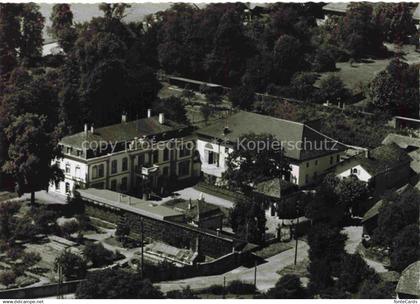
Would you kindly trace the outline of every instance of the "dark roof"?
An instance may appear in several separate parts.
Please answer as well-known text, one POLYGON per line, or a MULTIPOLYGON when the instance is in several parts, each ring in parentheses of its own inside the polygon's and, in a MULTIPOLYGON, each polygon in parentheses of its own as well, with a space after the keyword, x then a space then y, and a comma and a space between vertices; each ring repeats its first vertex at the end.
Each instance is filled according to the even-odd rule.
POLYGON ((191 201, 175 199, 171 201, 166 202, 164 205, 172 208, 177 211, 184 213, 188 219, 195 220, 197 217, 197 204, 199 204, 199 212, 201 218, 210 217, 216 215, 224 215, 218 206, 199 200, 195 200, 191 201))
POLYGON ((410 164, 411 159, 406 152, 395 144, 391 144, 389 145, 382 145, 376 148, 369 151, 369 157, 365 157, 365 153, 361 153, 355 156, 355 158, 366 171, 373 176, 374 176, 386 171, 387 169, 391 169, 405 163, 410 164))
POLYGON ((323 10, 325 11, 341 13, 346 13, 347 10, 350 3, 348 2, 332 2, 334 3, 329 3, 324 6, 323 5, 323 10))
POLYGON ((420 297, 420 261, 416 261, 408 266, 408 267, 404 269, 399 280, 396 288, 396 292, 398 293, 415 296, 420 297))
POLYGON ((151 202, 109 190, 103 189, 87 188, 89 189, 78 189, 77 191, 82 199, 85 199, 107 205, 110 207, 116 208, 137 214, 152 218, 159 220, 165 220, 174 217, 178 217, 183 215, 182 213, 170 208, 164 206, 153 204, 151 202))
POLYGON ((150 136, 157 135, 186 128, 187 126, 165 119, 164 124, 160 124, 158 117, 154 116, 152 117, 121 123, 99 128, 94 130, 94 134, 89 131, 85 135, 85 132, 81 132, 62 138, 60 143, 77 148, 82 148, 83 142, 99 141, 112 142, 120 142, 131 141, 136 137, 140 138, 144 136, 150 136))
POLYGON ((343 144, 341 144, 316 130, 302 123, 277 118, 250 112, 241 111, 202 129, 197 131, 198 135, 214 138, 224 141, 225 140, 231 143, 236 143, 241 136, 252 133, 257 135, 264 134, 270 134, 282 143, 285 150, 285 156, 292 159, 299 160, 309 159, 345 150, 343 144), (302 144, 302 149, 295 148, 295 145, 306 141, 308 144, 302 144), (227 126, 228 130, 226 136, 223 132, 227 126), (324 141, 330 145, 326 147, 324 141), (336 145, 331 143, 337 143, 336 145))
POLYGON ((405 149, 409 148, 410 147, 415 147, 420 148, 420 138, 416 138, 392 133, 386 136, 386 137, 382 142, 383 145, 385 145, 393 143, 397 144, 400 148, 405 149))

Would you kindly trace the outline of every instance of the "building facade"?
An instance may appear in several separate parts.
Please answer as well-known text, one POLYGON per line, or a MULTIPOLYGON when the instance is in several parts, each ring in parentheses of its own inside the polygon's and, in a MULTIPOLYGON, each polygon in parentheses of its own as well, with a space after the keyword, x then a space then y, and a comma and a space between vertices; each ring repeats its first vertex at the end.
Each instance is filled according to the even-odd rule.
POLYGON ((196 146, 200 156, 201 162, 201 169, 205 178, 211 182, 217 183, 221 181, 223 173, 227 170, 226 161, 229 155, 238 144, 241 137, 247 134, 268 134, 272 135, 279 140, 284 148, 284 154, 290 164, 291 169, 290 176, 283 178, 286 180, 301 187, 316 182, 319 176, 339 163, 344 152, 344 146, 333 139, 329 138, 313 128, 305 124, 281 119, 249 112, 241 111, 223 120, 197 131, 198 136, 196 146))
POLYGON ((194 179, 200 175, 200 166, 199 159, 195 153, 195 142, 189 127, 165 119, 164 115, 152 116, 150 110, 147 118, 127 122, 124 114, 121 123, 97 129, 85 127, 84 131, 63 138, 59 143, 62 148, 63 158, 54 160, 63 171, 65 177, 63 181, 56 184, 51 184, 49 190, 65 195, 71 195, 76 188, 91 188, 108 189, 124 193, 132 193, 140 195, 153 192, 158 193, 169 189, 177 183, 194 179))

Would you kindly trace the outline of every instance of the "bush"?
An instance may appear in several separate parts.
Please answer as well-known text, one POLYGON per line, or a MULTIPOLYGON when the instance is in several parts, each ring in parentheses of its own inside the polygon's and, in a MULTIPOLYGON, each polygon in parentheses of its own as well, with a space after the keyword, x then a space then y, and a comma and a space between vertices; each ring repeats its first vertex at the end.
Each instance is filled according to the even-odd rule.
POLYGON ((79 229, 79 223, 75 220, 69 220, 71 221, 67 221, 60 226, 62 234, 66 237, 68 237, 72 234, 77 232, 79 229))
POLYGON ((95 267, 102 267, 111 264, 115 258, 115 256, 113 252, 107 249, 100 243, 88 243, 83 251, 84 257, 85 255, 86 260, 92 262, 94 268, 95 267))
POLYGON ((243 282, 238 280, 234 280, 236 281, 233 281, 228 285, 227 290, 230 293, 240 295, 247 294, 251 294, 255 293, 256 290, 254 284, 246 283, 243 282))
POLYGON ((26 252, 28 253, 24 253, 22 258, 23 260, 23 264, 28 268, 34 265, 40 261, 41 261, 41 257, 39 253, 35 252, 26 252))
POLYGON ((73 253, 68 250, 66 250, 61 253, 61 255, 56 258, 54 266, 54 271, 58 271, 58 267, 62 266, 62 270, 65 277, 68 280, 84 278, 86 274, 87 270, 87 266, 86 262, 83 258, 78 255, 73 253))
POLYGON ((1 273, 0 274, 0 283, 4 284, 2 285, 8 286, 15 283, 17 277, 16 274, 12 271, 5 271, 1 273))
POLYGON ((216 295, 223 295, 225 292, 224 287, 221 285, 214 284, 202 290, 201 289, 201 293, 205 294, 206 293, 216 295))
POLYGON ((199 297, 193 293, 193 292, 188 285, 187 287, 182 289, 183 290, 175 290, 167 292, 166 297, 170 299, 200 299, 200 297, 199 297))

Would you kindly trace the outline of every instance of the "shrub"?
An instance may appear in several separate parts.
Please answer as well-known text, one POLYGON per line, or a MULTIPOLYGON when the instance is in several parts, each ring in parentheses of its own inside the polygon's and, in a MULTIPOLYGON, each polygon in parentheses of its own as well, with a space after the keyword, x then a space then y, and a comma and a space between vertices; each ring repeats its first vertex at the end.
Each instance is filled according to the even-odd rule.
POLYGON ((8 286, 15 283, 17 277, 15 273, 12 271, 5 271, 1 273, 0 274, 0 281, 3 285, 8 286))
POLYGON ((172 299, 200 299, 200 297, 199 297, 193 293, 193 292, 188 285, 187 287, 182 289, 183 290, 175 290, 167 292, 166 297, 172 299))
POLYGON ((79 223, 75 220, 69 220, 71 221, 67 221, 61 225, 61 231, 63 235, 67 237, 74 233, 76 233, 79 229, 79 223))
POLYGON ((86 260, 92 262, 94 268, 95 267, 100 267, 111 264, 115 258, 115 256, 113 252, 107 249, 100 243, 88 243, 83 251, 84 257, 85 255, 86 260))
POLYGON ((241 295, 246 294, 250 294, 255 293, 256 290, 254 284, 246 283, 243 282, 238 280, 234 280, 236 281, 233 281, 228 285, 227 290, 229 293, 241 295))
POLYGON ((216 295, 223 295, 225 292, 224 287, 221 285, 214 284, 202 290, 201 289, 201 293, 206 293, 216 295))
POLYGON ((73 253, 68 250, 66 250, 61 253, 61 255, 56 258, 54 266, 54 271, 57 271, 59 266, 61 266, 64 275, 67 280, 84 278, 83 277, 86 275, 87 267, 86 261, 78 255, 73 253))
POLYGON ((22 258, 23 260, 23 264, 28 268, 34 265, 40 261, 41 261, 41 257, 39 253, 35 252, 26 252, 28 253, 24 253, 22 258))

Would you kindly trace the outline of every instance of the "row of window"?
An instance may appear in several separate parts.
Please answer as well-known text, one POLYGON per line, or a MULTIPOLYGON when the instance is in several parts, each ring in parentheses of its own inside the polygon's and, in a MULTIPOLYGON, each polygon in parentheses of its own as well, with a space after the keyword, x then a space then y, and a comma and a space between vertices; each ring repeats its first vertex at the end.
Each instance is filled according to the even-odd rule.
MULTIPOLYGON (((117 173, 118 169, 118 160, 112 160, 111 165, 111 174, 113 174, 117 173)), ((122 172, 124 172, 128 170, 128 158, 126 157, 125 156, 122 160, 122 172)))
MULTIPOLYGON (((128 179, 127 177, 123 177, 121 180, 120 189, 122 191, 127 191, 128 185, 128 179)), ((116 179, 112 179, 110 183, 110 187, 112 191, 116 191, 117 189, 117 181, 116 179)))

